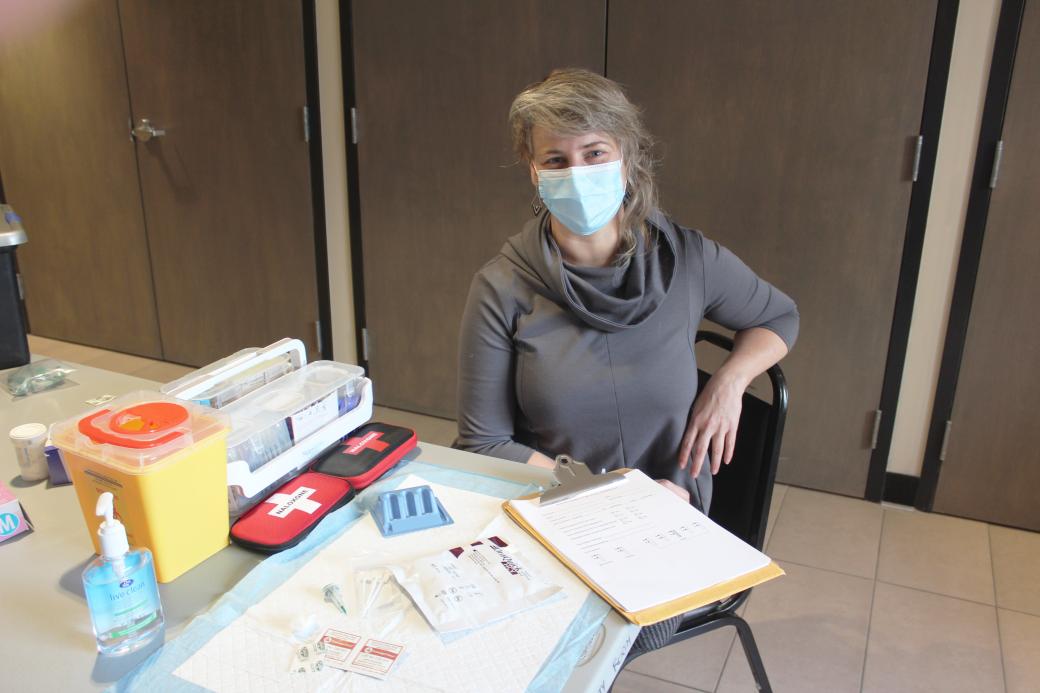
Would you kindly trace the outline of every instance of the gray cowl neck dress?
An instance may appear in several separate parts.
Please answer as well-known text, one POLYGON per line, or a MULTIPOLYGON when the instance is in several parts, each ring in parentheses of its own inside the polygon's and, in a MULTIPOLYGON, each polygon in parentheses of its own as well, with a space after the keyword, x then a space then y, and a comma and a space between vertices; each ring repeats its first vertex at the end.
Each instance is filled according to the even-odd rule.
POLYGON ((693 339, 703 317, 735 330, 761 326, 777 333, 791 348, 797 336, 799 317, 793 300, 760 278, 733 254, 697 231, 681 228, 658 212, 651 217, 651 239, 645 247, 641 239, 635 255, 621 266, 602 268, 575 267, 565 262, 548 228, 548 215, 532 220, 473 278, 460 334, 457 448, 522 462, 536 450, 550 457, 567 453, 597 471, 624 467, 640 469, 655 479, 666 478, 690 490, 692 503, 706 511, 710 502, 711 478, 707 463, 696 480, 677 468, 678 451, 698 385, 693 339))

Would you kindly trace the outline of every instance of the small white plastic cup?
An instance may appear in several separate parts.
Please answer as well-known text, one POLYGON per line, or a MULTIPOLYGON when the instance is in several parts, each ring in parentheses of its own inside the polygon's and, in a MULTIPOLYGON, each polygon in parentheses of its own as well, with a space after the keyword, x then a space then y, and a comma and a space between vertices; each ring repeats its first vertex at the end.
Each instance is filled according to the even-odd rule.
POLYGON ((20 475, 26 481, 37 481, 48 478, 49 470, 45 453, 45 446, 48 430, 44 424, 38 423, 29 423, 12 428, 9 435, 14 448, 20 469, 20 475))

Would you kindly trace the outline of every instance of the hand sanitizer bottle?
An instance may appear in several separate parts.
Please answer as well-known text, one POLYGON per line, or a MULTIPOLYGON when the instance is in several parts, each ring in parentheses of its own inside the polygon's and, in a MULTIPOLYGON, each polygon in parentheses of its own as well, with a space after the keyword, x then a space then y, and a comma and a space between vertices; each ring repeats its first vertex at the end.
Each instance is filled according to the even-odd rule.
POLYGON ((124 525, 114 517, 113 494, 104 491, 98 499, 96 514, 105 518, 98 531, 102 553, 88 565, 83 574, 85 592, 99 653, 117 655, 135 650, 145 645, 161 632, 164 620, 157 585, 152 554, 145 548, 130 550, 124 525))

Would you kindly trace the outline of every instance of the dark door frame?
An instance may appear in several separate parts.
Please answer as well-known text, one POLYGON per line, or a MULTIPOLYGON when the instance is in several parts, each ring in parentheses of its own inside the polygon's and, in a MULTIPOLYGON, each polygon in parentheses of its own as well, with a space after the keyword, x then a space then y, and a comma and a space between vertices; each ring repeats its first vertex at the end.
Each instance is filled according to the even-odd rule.
POLYGON ((990 185, 997 145, 1001 138, 1026 0, 1003 0, 997 30, 978 143, 967 211, 947 330, 920 481, 914 499, 915 508, 932 511, 942 465, 943 445, 948 422, 951 418, 970 319, 974 292, 979 268, 992 192, 990 185))
POLYGON ((331 308, 326 223, 319 87, 315 0, 302 0, 306 95, 307 99, 307 126, 309 150, 310 173, 318 306, 319 328, 317 337, 320 352, 317 356, 330 359, 333 353, 331 308))
POLYGON ((907 224, 881 395, 878 409, 883 412, 875 446, 870 457, 864 498, 871 501, 898 500, 899 490, 896 480, 886 473, 906 356, 934 176, 937 153, 959 4, 959 0, 938 0, 937 11, 919 134, 924 137, 918 169, 918 177, 912 188, 907 224))

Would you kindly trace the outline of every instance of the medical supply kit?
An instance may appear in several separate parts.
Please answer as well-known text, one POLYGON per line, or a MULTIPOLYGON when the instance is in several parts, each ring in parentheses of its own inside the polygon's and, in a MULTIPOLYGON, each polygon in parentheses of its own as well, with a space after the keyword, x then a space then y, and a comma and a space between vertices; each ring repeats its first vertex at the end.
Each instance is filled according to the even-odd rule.
POLYGON ((245 548, 271 553, 281 551, 294 546, 304 539, 325 516, 354 499, 354 489, 347 480, 315 472, 306 472, 287 482, 265 500, 251 509, 232 526, 230 535, 233 542, 245 548))
POLYGON ((372 411, 372 386, 361 367, 330 361, 307 362, 305 346, 299 339, 282 339, 266 347, 244 349, 163 386, 164 393, 224 412, 232 419, 228 441, 228 502, 230 518, 235 520, 305 469, 321 453, 370 419, 372 411))
POLYGON ((372 387, 362 368, 330 361, 317 361, 307 364, 256 390, 221 409, 231 419, 231 431, 228 439, 227 498, 232 519, 238 517, 309 466, 316 457, 367 421, 372 413, 372 387))
MULTIPOLYGON (((383 475, 417 444, 415 432, 410 429, 377 422, 373 422, 360 427, 318 458, 306 473, 291 478, 240 517, 231 528, 231 541, 242 547, 263 552, 277 552, 296 545, 311 531, 324 516, 352 500, 356 493, 383 475)), ((229 460, 235 453, 229 452, 229 460)))
POLYGON ((383 475, 409 452, 416 447, 417 439, 415 432, 411 429, 373 421, 360 427, 343 440, 342 444, 322 455, 310 469, 315 471, 347 479, 356 490, 361 490, 383 475))

